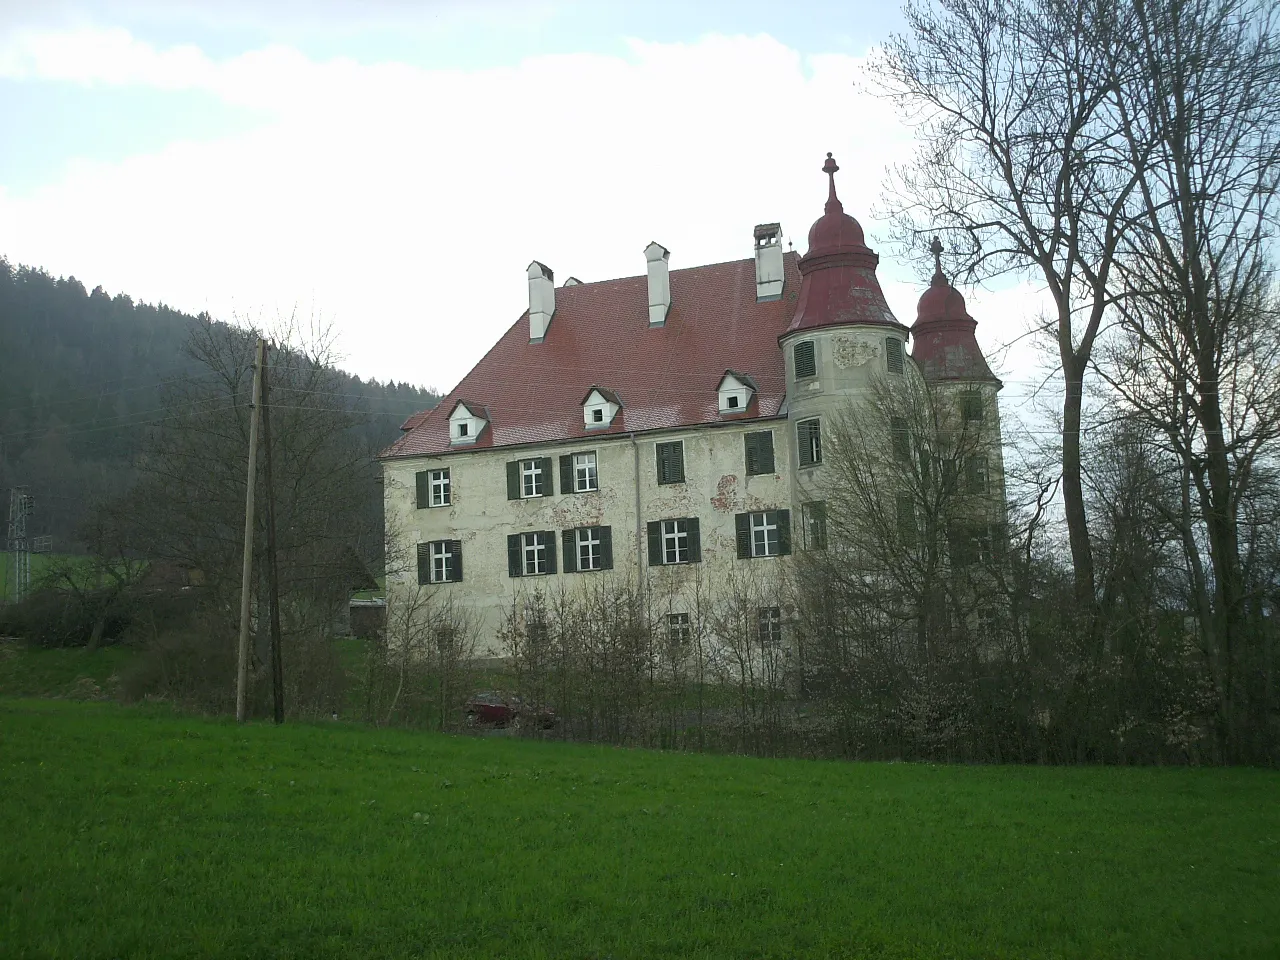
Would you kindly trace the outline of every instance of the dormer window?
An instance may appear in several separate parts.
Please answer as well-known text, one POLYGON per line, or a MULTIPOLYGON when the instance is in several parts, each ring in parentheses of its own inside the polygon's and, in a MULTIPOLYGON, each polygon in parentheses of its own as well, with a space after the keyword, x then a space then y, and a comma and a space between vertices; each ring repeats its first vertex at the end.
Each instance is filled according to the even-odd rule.
POLYGON ((616 415, 621 409, 621 403, 617 395, 603 388, 593 386, 582 402, 585 429, 604 429, 611 425, 616 415))
POLYGON ((718 386, 718 409, 721 414, 730 414, 739 413, 745 410, 757 390, 753 380, 746 375, 727 369, 718 386))
POLYGON ((450 445, 461 445, 474 444, 488 422, 488 415, 485 409, 477 405, 470 405, 460 400, 454 407, 449 417, 450 445))

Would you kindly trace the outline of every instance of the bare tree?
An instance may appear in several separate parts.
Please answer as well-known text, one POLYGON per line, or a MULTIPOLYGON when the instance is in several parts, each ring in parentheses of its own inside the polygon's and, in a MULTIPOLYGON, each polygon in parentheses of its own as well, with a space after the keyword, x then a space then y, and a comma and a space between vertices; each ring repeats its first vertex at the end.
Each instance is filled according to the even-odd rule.
POLYGON ((394 595, 396 602, 390 607, 385 639, 387 658, 392 664, 394 687, 381 722, 389 724, 403 706, 402 699, 407 686, 416 687, 413 699, 429 702, 437 729, 448 730, 450 717, 459 703, 476 656, 478 633, 475 618, 449 593, 422 584, 397 590, 394 595))
POLYGON ((916 128, 916 159, 891 177, 887 202, 907 242, 941 228, 971 279, 982 279, 1009 273, 1041 279, 1055 308, 1044 329, 1055 340, 1065 388, 1061 421, 1062 491, 1078 600, 1093 605, 1095 576, 1081 474, 1081 436, 1084 381, 1112 294, 1114 261, 1137 206, 1142 164, 1135 165, 1116 121, 1106 38, 1130 30, 1131 10, 1105 0, 941 0, 933 5, 907 4, 907 33, 890 40, 874 74, 916 128))
POLYGON ((840 713, 845 739, 881 750, 917 748, 927 755, 957 755, 977 702, 971 681, 980 667, 1016 656, 1002 481, 996 437, 965 402, 975 397, 964 389, 932 388, 916 375, 898 382, 876 381, 870 395, 849 405, 835 421, 824 462, 825 539, 798 558, 803 632, 823 698, 840 713))
POLYGON ((1184 544, 1195 575, 1194 608, 1212 661, 1221 705, 1220 735, 1238 759, 1241 735, 1251 710, 1243 671, 1256 665, 1257 632, 1249 630, 1239 524, 1253 474, 1280 439, 1280 342, 1269 260, 1277 217, 1277 189, 1280 185, 1280 47, 1275 36, 1276 13, 1272 5, 1251 0, 1166 0, 1133 4, 1134 30, 1114 39, 1110 65, 1116 111, 1134 168, 1141 172, 1141 210, 1127 234, 1116 267, 1126 289, 1115 305, 1123 330, 1103 369, 1131 412, 1158 431, 1180 465, 1196 512, 1184 530, 1184 544), (1209 571, 1200 557, 1200 530, 1207 548, 1209 571))
MULTIPOLYGON (((272 410, 274 487, 280 591, 286 643, 303 632, 329 634, 342 622, 353 584, 368 577, 361 555, 371 555, 383 536, 370 505, 377 497, 368 460, 354 432, 362 415, 341 392, 328 330, 309 328, 294 317, 277 324, 272 361, 272 410)), ((202 372, 173 386, 167 398, 167 417, 150 438, 137 465, 139 481, 124 498, 110 505, 110 514, 125 532, 124 540, 131 555, 189 570, 206 598, 205 611, 230 638, 233 602, 239 590, 250 410, 250 390, 256 333, 203 318, 192 329, 188 350, 202 372)), ((265 536, 260 522, 255 540, 256 570, 265 570, 265 536)), ((265 580, 256 584, 260 624, 265 624, 265 580)))

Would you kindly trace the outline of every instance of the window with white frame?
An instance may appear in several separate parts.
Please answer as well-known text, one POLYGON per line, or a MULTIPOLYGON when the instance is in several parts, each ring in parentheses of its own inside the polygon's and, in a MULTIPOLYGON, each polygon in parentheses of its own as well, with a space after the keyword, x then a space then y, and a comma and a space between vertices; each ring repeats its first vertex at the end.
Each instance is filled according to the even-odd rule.
POLYGON ((753 557, 777 555, 779 546, 779 532, 777 522, 777 512, 770 511, 750 514, 751 550, 753 557))
POLYGON ((688 517, 651 521, 647 523, 648 541, 648 557, 650 566, 691 563, 701 562, 700 520, 696 517, 688 517))
POLYGON ((662 563, 671 564, 688 562, 689 558, 687 520, 682 519, 662 520, 662 563))
POLYGON ((583 492, 594 491, 598 489, 597 461, 595 452, 573 454, 573 480, 575 492, 583 492))
POLYGON ((563 545, 564 573, 580 573, 613 569, 612 532, 610 526, 591 526, 566 529, 562 531, 563 545))
POLYGON ((421 542, 417 545, 418 582, 420 585, 458 582, 462 580, 462 543, 456 540, 421 542))
POLYGON ((430 487, 430 506, 437 507, 451 505, 451 485, 450 470, 446 469, 432 470, 429 477, 430 487))
POLYGON ((781 644, 782 638, 782 624, 780 608, 776 606, 758 607, 758 639, 762 647, 775 647, 781 644))
POLYGON ((815 501, 802 504, 802 510, 804 521, 804 527, 805 547, 810 550, 825 550, 827 543, 827 513, 825 501, 815 501))
POLYGON ((520 460, 521 498, 528 498, 539 497, 543 495, 543 480, 542 459, 520 460))
POLYGON ((790 554, 790 510, 771 510, 737 514, 735 520, 737 555, 739 559, 782 556, 790 554))
POLYGON ((529 532, 511 534, 507 536, 508 555, 508 572, 510 577, 516 578, 529 576, 550 575, 557 573, 557 557, 556 544, 557 536, 555 531, 533 531, 529 532))
POLYGON ((548 542, 546 534, 541 532, 521 534, 522 568, 523 576, 529 576, 545 574, 549 572, 548 563, 548 555, 552 549, 552 544, 548 542))
POLYGON ((431 580, 436 583, 449 581, 453 555, 448 541, 431 543, 431 580))
POLYGON ((576 530, 577 569, 580 571, 599 570, 603 568, 603 555, 602 544, 599 527, 583 527, 576 530))
POLYGON ((682 647, 688 645, 692 638, 691 617, 689 613, 669 613, 667 619, 667 635, 668 643, 674 647, 682 647))

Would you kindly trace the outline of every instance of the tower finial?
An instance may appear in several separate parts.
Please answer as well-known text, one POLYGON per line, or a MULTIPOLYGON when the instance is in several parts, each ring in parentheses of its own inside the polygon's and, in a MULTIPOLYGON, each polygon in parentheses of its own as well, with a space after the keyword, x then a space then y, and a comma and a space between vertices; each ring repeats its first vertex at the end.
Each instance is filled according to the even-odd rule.
POLYGON ((822 170, 829 175, 829 196, 825 208, 825 213, 843 212, 843 208, 838 199, 834 183, 834 174, 840 169, 831 152, 828 152, 822 170))
POLYGON ((938 237, 935 235, 932 239, 929 249, 934 255, 935 259, 935 278, 941 278, 945 279, 942 269, 941 262, 941 256, 943 251, 943 247, 938 237))

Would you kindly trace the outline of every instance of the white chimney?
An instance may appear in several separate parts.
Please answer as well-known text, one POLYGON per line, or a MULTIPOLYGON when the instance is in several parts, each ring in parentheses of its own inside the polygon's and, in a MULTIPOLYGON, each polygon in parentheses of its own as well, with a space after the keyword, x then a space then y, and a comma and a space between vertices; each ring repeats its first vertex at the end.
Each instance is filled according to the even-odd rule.
POLYGON ((754 228, 757 302, 781 299, 785 278, 780 223, 760 224, 754 228))
POLYGON ((555 311, 554 275, 552 270, 543 264, 535 260, 528 266, 529 306, 529 343, 542 342, 555 311))
POLYGON ((649 303, 649 327, 663 326, 671 304, 670 282, 668 265, 669 251, 658 243, 652 241, 645 249, 647 268, 649 303))

